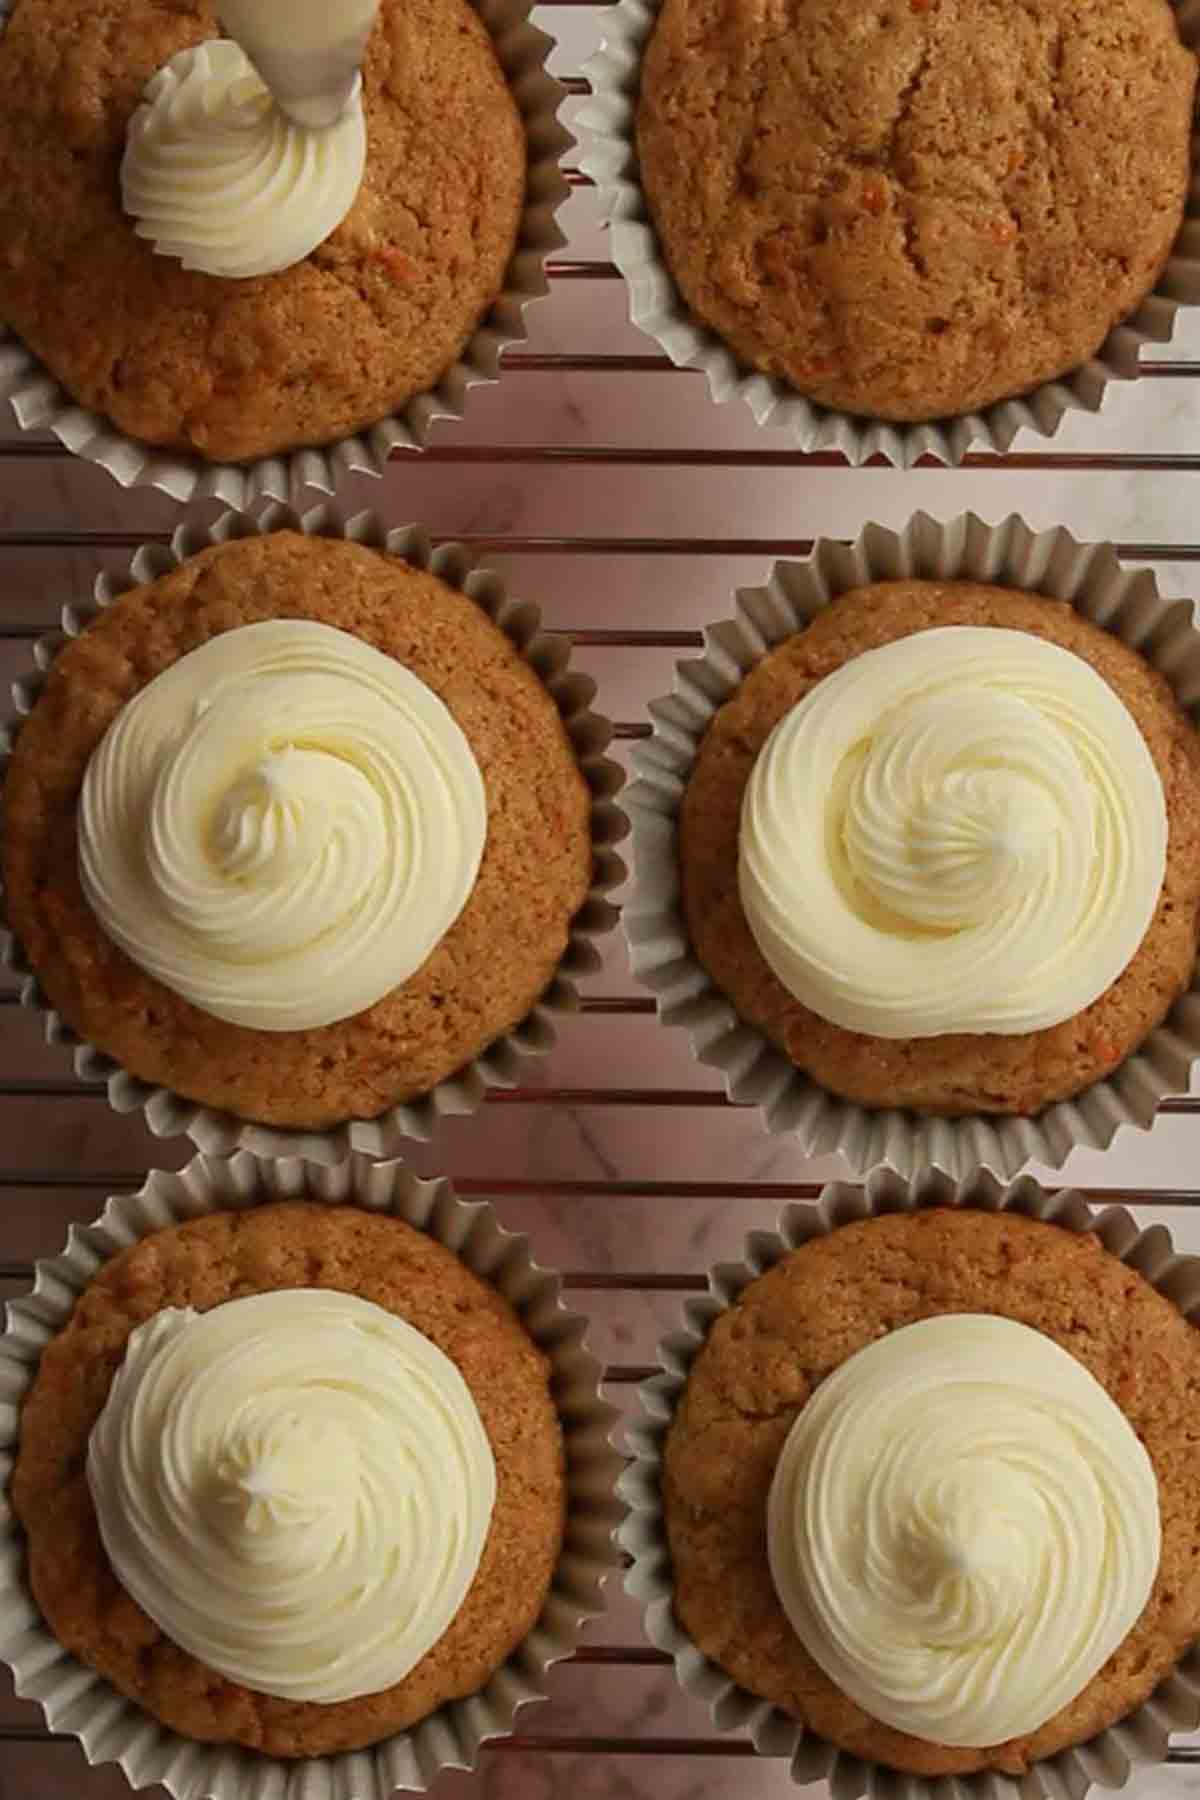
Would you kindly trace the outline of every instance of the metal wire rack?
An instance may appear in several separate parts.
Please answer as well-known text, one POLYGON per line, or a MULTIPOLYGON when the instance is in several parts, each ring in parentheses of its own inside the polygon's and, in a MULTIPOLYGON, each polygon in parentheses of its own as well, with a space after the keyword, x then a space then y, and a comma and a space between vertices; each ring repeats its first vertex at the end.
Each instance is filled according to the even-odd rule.
MULTIPOLYGON (((1200 546, 1200 334, 1144 366, 1145 382, 1112 391, 1104 415, 1047 444, 1020 441, 1011 455, 974 454, 954 473, 929 459, 903 475, 877 463, 851 473, 838 453, 799 454, 732 411, 711 406, 700 375, 678 370, 625 323, 624 290, 609 260, 589 178, 570 170, 569 249, 551 264, 551 299, 532 314, 530 346, 506 353, 500 386, 473 396, 463 425, 437 429, 430 449, 394 461, 384 483, 355 482, 340 500, 469 544, 569 635, 616 726, 617 753, 648 734, 644 702, 669 686, 671 660, 700 647, 700 624, 727 611, 731 589, 779 557, 805 556, 817 532, 848 535, 870 516, 898 523, 915 509, 1021 511, 1096 538, 1120 529, 1122 555, 1156 566, 1163 584, 1185 592, 1200 546)), ((566 1285, 597 1319, 593 1337, 615 1402, 632 1409, 636 1384, 652 1372, 654 1343, 711 1264, 790 1200, 814 1198, 837 1164, 805 1162, 728 1100, 635 991, 619 943, 609 940, 605 965, 549 1062, 518 1089, 492 1092, 482 1118, 449 1124, 436 1144, 413 1148, 418 1171, 451 1173, 463 1193, 492 1196, 509 1226, 530 1231, 539 1259, 568 1269, 566 1285)), ((582 1800, 698 1800, 699 1795, 778 1798, 791 1790, 786 1767, 756 1757, 748 1741, 714 1735, 703 1712, 677 1691, 665 1657, 642 1642, 635 1607, 614 1591, 609 1617, 554 1679, 553 1698, 517 1736, 485 1749, 479 1777, 446 1776, 437 1793, 503 1800, 577 1792, 582 1800)), ((137 1119, 114 1117, 101 1090, 78 1083, 10 989, 0 989, 0 1298, 26 1290, 34 1257, 55 1253, 70 1222, 95 1216, 105 1195, 139 1185, 148 1166, 180 1166, 187 1144, 154 1142, 137 1119)), ((138 544, 169 537, 178 508, 157 493, 127 493, 53 443, 25 436, 0 422, 0 673, 6 680, 28 668, 32 640, 54 625, 62 602, 84 597, 98 568, 120 566, 138 544)), ((1181 1247, 1200 1250, 1200 1186, 1189 1186, 1200 1094, 1169 1100, 1156 1130, 1070 1172, 1147 1217, 1166 1216, 1181 1247)), ((113 1800, 129 1791, 115 1768, 86 1769, 72 1740, 50 1740, 37 1708, 0 1694, 0 1800, 113 1800)), ((544 10, 572 106, 588 92, 577 70, 603 30, 603 8, 588 0, 561 0, 544 10)), ((1175 1767, 1200 1762, 1200 1744, 1180 1744, 1170 1754, 1175 1767)))

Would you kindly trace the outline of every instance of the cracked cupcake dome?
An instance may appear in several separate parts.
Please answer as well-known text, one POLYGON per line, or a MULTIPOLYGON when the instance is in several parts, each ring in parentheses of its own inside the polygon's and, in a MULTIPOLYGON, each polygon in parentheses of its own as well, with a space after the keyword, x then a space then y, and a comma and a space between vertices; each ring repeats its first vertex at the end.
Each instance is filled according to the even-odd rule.
POLYGON ((690 309, 750 367, 780 378, 825 406, 893 421, 921 421, 973 411, 1036 387, 1084 364, 1155 286, 1182 223, 1188 185, 1196 59, 1182 44, 1169 0, 1047 0, 1035 9, 951 0, 786 0, 777 7, 726 0, 665 0, 644 61, 636 130, 642 183, 666 262, 690 309))

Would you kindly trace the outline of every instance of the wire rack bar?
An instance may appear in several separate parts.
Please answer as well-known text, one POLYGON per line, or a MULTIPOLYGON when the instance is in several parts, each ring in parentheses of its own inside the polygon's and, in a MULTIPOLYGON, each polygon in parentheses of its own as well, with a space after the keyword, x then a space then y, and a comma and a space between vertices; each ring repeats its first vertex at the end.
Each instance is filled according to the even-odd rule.
MULTIPOLYGON (((534 467, 569 464, 603 467, 667 468, 717 468, 735 470, 783 470, 850 467, 841 453, 834 451, 807 452, 778 449, 713 449, 674 447, 634 447, 586 444, 568 445, 443 446, 421 450, 398 450, 393 454, 399 459, 419 459, 423 465, 444 463, 464 466, 495 465, 534 467)), ((969 452, 960 465, 965 470, 1078 472, 1200 472, 1200 454, 1175 454, 1155 452, 1083 452, 1047 449, 1005 453, 969 452)), ((943 462, 928 455, 912 466, 917 470, 946 470, 943 462)), ((886 458, 877 455, 862 467, 891 467, 886 458)))
MULTIPOLYGON (((811 554, 816 540, 810 537, 737 537, 715 538, 502 534, 464 531, 430 535, 431 543, 457 542, 481 554, 515 555, 662 556, 711 557, 805 557, 811 554)), ((73 533, 56 530, 20 533, 0 530, 0 554, 8 550, 135 550, 144 544, 168 544, 171 532, 98 530, 73 533)), ((700 631, 658 631, 586 628, 565 630, 562 635, 579 642, 637 647, 701 646, 700 631)), ((1123 542, 1113 545, 1121 559, 1140 562, 1200 562, 1200 543, 1123 542)), ((45 622, 17 622, 0 626, 0 637, 15 639, 45 634, 45 622)))
MULTIPOLYGON (((745 1110, 747 1103, 735 1102, 719 1090, 643 1087, 621 1088, 557 1087, 519 1087, 490 1089, 483 1104, 494 1106, 528 1106, 666 1108, 686 1110, 745 1110)), ((0 1099, 106 1099, 106 1087, 102 1081, 90 1082, 67 1078, 10 1078, 0 1083, 0 1099)), ((1159 1114, 1191 1117, 1200 1115, 1200 1095, 1169 1098, 1160 1103, 1159 1114)))
MULTIPOLYGON (((760 1754, 749 1740, 735 1737, 580 1736, 561 1733, 522 1733, 486 1742, 482 1752, 487 1757, 535 1752, 563 1755, 616 1755, 628 1757, 683 1757, 736 1760, 752 1759, 760 1754)), ((46 1730, 33 1727, 0 1726, 0 1742, 32 1744, 66 1748, 74 1744, 71 1738, 54 1737, 46 1730)), ((1169 1765, 1190 1765, 1200 1762, 1200 1750, 1183 1747, 1169 1750, 1165 1760, 1169 1765)), ((576 1659, 563 1659, 568 1664, 576 1659)))
MULTIPOLYGON (((493 1106, 673 1108, 683 1110, 720 1110, 745 1111, 750 1103, 735 1102, 719 1090, 698 1090, 664 1087, 595 1088, 587 1087, 518 1087, 489 1089, 483 1104, 493 1106)), ((0 1099, 79 1099, 106 1100, 107 1090, 103 1081, 90 1082, 64 1077, 12 1077, 0 1082, 0 1099)), ((1200 1116, 1200 1095, 1169 1098, 1160 1103, 1158 1110, 1161 1115, 1200 1116)))
MULTIPOLYGON (((744 1739, 657 1737, 605 1737, 522 1733, 518 1735, 487 1741, 483 1753, 488 1756, 535 1752, 570 1755, 587 1754, 666 1757, 687 1756, 734 1759, 751 1758, 757 1754, 749 1741, 744 1739)), ((43 1745, 47 1748, 77 1748, 72 1738, 52 1736, 45 1728, 0 1725, 0 1742, 43 1745)))
MULTIPOLYGON (((731 1181, 671 1181, 654 1178, 534 1179, 455 1177, 455 1189, 462 1198, 643 1199, 649 1202, 761 1201, 780 1205, 818 1200, 826 1184, 813 1182, 731 1181)), ((146 1175, 143 1168, 88 1173, 45 1167, 31 1170, 0 1169, 0 1190, 11 1189, 117 1193, 140 1187, 146 1175)), ((1200 1207, 1200 1189, 1127 1187, 1086 1190, 1093 1204, 1132 1207, 1200 1207)), ((29 1280, 34 1266, 28 1261, 0 1261, 0 1280, 29 1280)), ((643 1287, 649 1276, 603 1275, 603 1281, 643 1287)), ((578 1288, 588 1285, 584 1272, 573 1272, 569 1278, 578 1288)))
MULTIPOLYGON (((675 363, 663 353, 602 353, 532 352, 510 349, 502 354, 502 366, 506 372, 539 373, 672 374, 697 376, 701 370, 675 363)), ((1147 358, 1140 365, 1139 376, 1164 379, 1188 379, 1200 376, 1200 359, 1176 358, 1147 358)))
MULTIPOLYGON (((841 452, 774 449, 694 448, 581 444, 577 445, 449 445, 394 449, 391 459, 416 461, 423 467, 447 465, 530 467, 561 466, 570 464, 605 467, 753 470, 847 469, 851 466, 841 452)), ((969 452, 959 466, 968 471, 1022 472, 1200 473, 1200 454, 1175 454, 1163 452, 1090 452, 1047 449, 1010 452, 969 452)), ((71 453, 58 443, 40 444, 28 451, 17 441, 0 445, 0 455, 9 459, 31 455, 50 459, 67 458, 71 453)), ((915 471, 946 471, 944 462, 928 454, 912 465, 915 471)), ((4 534, 6 541, 18 537, 32 547, 40 546, 47 533, 4 534)), ((860 466, 868 468, 891 468, 887 458, 877 454, 860 466)), ((75 540, 85 540, 88 534, 78 533, 75 540)), ((1190 373, 1200 376, 1200 363, 1190 373)))

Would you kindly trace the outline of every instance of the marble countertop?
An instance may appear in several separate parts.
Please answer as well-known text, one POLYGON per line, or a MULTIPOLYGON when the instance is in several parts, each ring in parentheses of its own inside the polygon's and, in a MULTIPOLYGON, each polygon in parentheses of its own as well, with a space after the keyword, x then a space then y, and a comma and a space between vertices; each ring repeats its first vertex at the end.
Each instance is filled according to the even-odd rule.
MULTIPOLYGON (((1157 379, 1111 387, 1099 417, 1072 416, 1053 450, 1193 454, 1196 466, 1175 471, 1055 468, 852 470, 781 461, 738 467, 739 453, 786 450, 740 406, 713 407, 701 376, 550 365, 472 393, 464 422, 435 426, 432 447, 490 452, 470 462, 404 455, 381 481, 354 480, 340 497, 347 511, 372 505, 392 524, 418 521, 436 533, 497 539, 487 556, 555 627, 626 634, 579 649, 576 660, 599 681, 599 706, 622 725, 643 721, 647 701, 669 689, 675 649, 626 641, 629 633, 687 632, 728 613, 733 587, 763 578, 770 559, 761 554, 630 552, 624 539, 776 540, 854 534, 869 518, 897 527, 919 508, 944 518, 970 508, 992 521, 1016 510, 1037 527, 1065 524, 1078 536, 1158 547, 1153 566, 1167 592, 1194 596, 1200 564, 1170 557, 1169 546, 1200 542, 1200 379, 1157 379), (540 460, 544 447, 639 449, 641 461, 540 460), (701 449, 718 455, 707 465, 684 467, 651 453, 701 449), (530 541, 571 537, 592 541, 587 552, 530 541)), ((531 1068, 525 1088, 413 1150, 414 1165, 494 1194, 506 1224, 530 1231, 539 1260, 596 1276, 695 1272, 738 1249, 747 1229, 771 1223, 787 1193, 844 1173, 835 1159, 806 1160, 784 1139, 768 1136, 755 1113, 723 1106, 714 1074, 692 1062, 682 1034, 662 1031, 651 1016, 614 1005, 567 1021, 554 1057, 531 1068), (655 1102, 655 1092, 681 1089, 712 1098, 683 1112, 655 1102)), ((704 1710, 679 1692, 669 1669, 631 1657, 566 1665, 551 1676, 552 1700, 524 1715, 522 1728, 549 1747, 486 1750, 478 1776, 445 1775, 434 1791, 448 1800, 784 1800, 796 1791, 784 1764, 723 1749, 689 1755, 687 1743, 712 1736, 704 1710), (605 1754, 587 1739, 622 1739, 625 1748, 605 1754)), ((96 1097, 37 1088, 70 1074, 65 1053, 45 1046, 37 1020, 10 1006, 0 1016, 0 1296, 22 1289, 12 1266, 58 1249, 67 1224, 98 1212, 105 1190, 137 1181, 146 1166, 179 1166, 188 1147, 152 1141, 138 1118, 118 1118, 96 1097)), ((20 454, 0 459, 0 629, 0 676, 7 680, 28 666, 29 642, 16 628, 51 625, 64 601, 87 596, 97 567, 123 565, 138 535, 173 528, 179 509, 161 494, 121 492, 106 474, 64 455, 20 454)), ((1141 1216, 1166 1220, 1182 1248, 1200 1251, 1200 1183, 1200 1119, 1172 1116, 1146 1134, 1122 1133, 1110 1153, 1073 1155, 1064 1179, 1099 1190, 1139 1190, 1141 1216)), ((600 270, 555 280, 550 297, 531 312, 531 351, 611 359, 657 349, 628 324, 624 284, 600 270)), ((0 1698, 0 1800, 117 1800, 129 1790, 115 1769, 87 1770, 74 1744, 26 1741, 41 1715, 9 1694, 0 1698)), ((676 1321, 680 1296, 649 1286, 580 1296, 594 1317, 593 1347, 619 1374, 610 1392, 626 1412, 636 1405, 631 1373, 652 1361, 657 1337, 676 1321)), ((583 4, 542 8, 540 21, 561 39, 554 66, 574 76, 601 33, 603 10, 583 4)), ((595 193, 577 186, 564 212, 572 261, 604 265, 608 258, 595 193)), ((617 1590, 588 1643, 628 1653, 645 1647, 635 1605, 617 1590)), ((617 1003, 638 992, 616 937, 588 996, 617 1003)), ((1200 1786, 1200 1770, 1178 1765, 1141 1774, 1134 1785, 1143 1800, 1200 1786)), ((1167 355, 1200 362, 1200 316, 1186 321, 1167 355)), ((3 420, 0 449, 19 435, 3 420)))

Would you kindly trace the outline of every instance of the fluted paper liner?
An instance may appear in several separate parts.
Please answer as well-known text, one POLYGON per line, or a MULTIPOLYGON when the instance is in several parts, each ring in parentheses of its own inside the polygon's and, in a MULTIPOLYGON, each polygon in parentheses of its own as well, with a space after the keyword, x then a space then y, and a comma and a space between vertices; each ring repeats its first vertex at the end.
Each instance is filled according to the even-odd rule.
POLYGON ((1048 1194, 1029 1176, 1005 1188, 984 1171, 957 1185, 941 1173, 928 1170, 910 1184, 889 1170, 877 1170, 863 1188, 839 1182, 826 1186, 816 1204, 791 1204, 782 1211, 777 1230, 748 1233, 744 1261, 717 1265, 708 1272, 708 1295, 684 1303, 684 1327, 661 1340, 656 1358, 662 1370, 639 1388, 644 1420, 627 1431, 634 1458, 617 1487, 630 1510, 617 1538, 633 1559, 625 1589, 643 1605, 646 1634, 657 1647, 671 1655, 681 1687, 708 1706, 716 1729, 747 1731, 761 1754, 789 1757, 796 1783, 827 1780, 836 1800, 1081 1800, 1090 1786, 1123 1787, 1136 1764, 1163 1762, 1170 1732, 1200 1728, 1200 1647, 1192 1648, 1143 1706, 1086 1743, 1040 1761, 1022 1778, 991 1771, 929 1779, 863 1760, 803 1727, 797 1719, 743 1688, 706 1656, 682 1629, 673 1611, 671 1563, 662 1512, 661 1461, 666 1435, 694 1359, 716 1319, 751 1282, 805 1242, 867 1217, 949 1206, 1020 1213, 1080 1233, 1094 1232, 1106 1249, 1143 1275, 1193 1322, 1200 1325, 1200 1258, 1175 1254, 1169 1232, 1161 1224, 1142 1230, 1127 1209, 1112 1205, 1097 1215, 1076 1190, 1048 1194))
MULTIPOLYGON (((838 450, 856 465, 879 453, 897 466, 908 467, 927 454, 957 465, 974 443, 994 451, 1007 451, 1020 428, 1052 438, 1068 411, 1099 412, 1108 381, 1136 379, 1143 345, 1170 343, 1180 304, 1200 304, 1200 126, 1193 135, 1193 169, 1184 221, 1167 264, 1154 289, 1128 319, 1114 327, 1096 355, 1082 366, 1023 395, 998 402, 980 411, 916 424, 891 423, 823 407, 786 382, 751 369, 709 328, 691 315, 662 254, 640 183, 635 131, 642 53, 657 20, 661 0, 622 0, 606 12, 602 47, 585 67, 593 97, 577 116, 585 147, 580 166, 596 181, 610 229, 611 255, 626 280, 632 322, 656 341, 675 365, 704 370, 712 399, 719 405, 737 397, 747 403, 759 425, 781 428, 801 451, 838 450)), ((1200 0, 1171 0, 1183 43, 1200 54, 1200 0)))
POLYGON ((553 698, 591 792, 592 878, 586 900, 572 922, 568 943, 554 978, 523 1021, 421 1097, 394 1106, 375 1119, 353 1119, 325 1131, 278 1128, 241 1119, 140 1080, 96 1047, 82 1040, 47 1000, 0 904, 0 964, 22 974, 21 1003, 45 1013, 47 1041, 73 1047, 75 1074, 84 1081, 105 1083, 110 1103, 119 1114, 142 1110, 151 1133, 162 1138, 186 1134, 208 1155, 245 1149, 264 1156, 301 1156, 332 1163, 354 1150, 382 1157, 398 1153, 406 1139, 429 1140, 442 1116, 471 1114, 480 1106, 489 1088, 518 1086, 526 1059, 545 1054, 555 1044, 554 1016, 578 1009, 577 977, 597 972, 601 959, 594 940, 614 927, 618 913, 605 896, 625 879, 625 867, 612 848, 628 832, 627 820, 612 798, 622 787, 623 771, 603 754, 612 738, 612 725, 590 709, 596 686, 590 677, 569 671, 569 645, 563 637, 542 631, 537 607, 510 598, 500 575, 476 566, 469 552, 456 543, 435 548, 417 526, 387 530, 373 513, 363 512, 346 521, 326 502, 302 514, 272 503, 253 516, 228 511, 211 526, 182 524, 167 546, 142 546, 124 576, 99 575, 92 606, 63 608, 61 631, 47 635, 34 648, 37 671, 12 686, 15 714, 0 722, 0 783, 24 716, 32 711, 58 649, 123 592, 166 573, 210 545, 288 528, 377 548, 431 573, 471 598, 516 647, 553 698))
POLYGON ((622 1462, 608 1441, 617 1415, 599 1395, 601 1367, 584 1345, 586 1320, 562 1306, 560 1278, 533 1261, 527 1239, 502 1229, 490 1202, 461 1201, 446 1180, 420 1181, 397 1163, 379 1164, 357 1155, 331 1168, 293 1159, 271 1162, 241 1152, 228 1161, 197 1156, 180 1174, 152 1171, 138 1193, 111 1197, 98 1221, 71 1228, 64 1254, 37 1264, 33 1294, 7 1307, 7 1328, 0 1342, 0 1475, 7 1486, 18 1440, 19 1411, 46 1342, 64 1325, 78 1295, 105 1262, 132 1242, 203 1214, 305 1197, 394 1215, 439 1241, 507 1298, 552 1365, 554 1397, 565 1436, 568 1503, 564 1548, 537 1626, 478 1694, 443 1706, 413 1727, 363 1751, 288 1762, 236 1747, 199 1743, 167 1729, 61 1647, 42 1621, 28 1587, 23 1540, 7 1505, 0 1516, 0 1655, 13 1668, 18 1695, 40 1702, 51 1730, 77 1736, 90 1763, 117 1762, 136 1789, 160 1782, 176 1800, 381 1800, 399 1788, 425 1791, 444 1768, 473 1769, 482 1740, 511 1732, 518 1709, 545 1696, 544 1671, 576 1648, 582 1623, 603 1611, 602 1581, 618 1561, 612 1530, 623 1513, 613 1489, 622 1462))
POLYGON ((775 563, 765 587, 738 590, 735 617, 707 627, 703 656, 677 664, 673 694, 650 704, 654 734, 633 755, 634 782, 623 798, 633 826, 634 883, 622 916, 634 971, 655 993, 661 1022, 687 1029, 695 1057, 722 1072, 730 1100, 760 1106, 770 1131, 794 1133, 807 1155, 839 1152, 858 1174, 884 1163, 909 1176, 934 1166, 961 1178, 982 1165, 1010 1178, 1029 1160, 1059 1168, 1074 1147, 1107 1148, 1121 1125, 1149 1128, 1164 1096, 1186 1091, 1200 1051, 1200 970, 1161 1026, 1105 1080, 1032 1116, 981 1114, 946 1120, 895 1109, 869 1109, 841 1100, 804 1074, 758 1030, 744 1022, 692 953, 680 907, 677 820, 682 796, 701 739, 712 717, 756 664, 838 595, 871 582, 893 578, 969 579, 1029 590, 1068 601, 1083 615, 1131 645, 1163 673, 1192 721, 1200 720, 1200 641, 1189 602, 1162 599, 1152 571, 1123 567, 1112 546, 1078 543, 1063 527, 1036 533, 1014 515, 993 528, 969 513, 943 525, 918 512, 899 534, 868 524, 853 545, 818 539, 808 561, 775 563))
MULTIPOLYGON (((470 387, 499 380, 502 351, 526 339, 525 309, 549 293, 545 259, 566 243, 556 220, 569 191, 559 163, 574 140, 556 118, 566 91, 544 68, 555 40, 529 22, 534 0, 471 0, 486 26, 523 121, 528 154, 524 211, 503 288, 458 358, 433 386, 372 426, 325 446, 303 447, 240 463, 212 462, 193 454, 155 447, 125 434, 107 418, 81 406, 22 343, 0 323, 0 402, 7 399, 19 425, 27 431, 52 432, 70 451, 105 468, 122 487, 153 487, 182 502, 212 498, 241 509, 260 499, 294 500, 305 485, 329 494, 351 474, 381 475, 393 449, 421 450, 436 418, 462 419, 470 387)), ((0 36, 15 1, 0 0, 0 36)))

